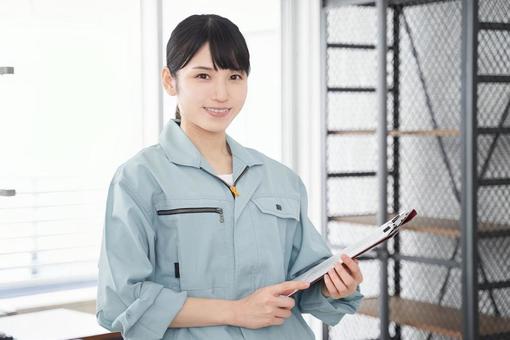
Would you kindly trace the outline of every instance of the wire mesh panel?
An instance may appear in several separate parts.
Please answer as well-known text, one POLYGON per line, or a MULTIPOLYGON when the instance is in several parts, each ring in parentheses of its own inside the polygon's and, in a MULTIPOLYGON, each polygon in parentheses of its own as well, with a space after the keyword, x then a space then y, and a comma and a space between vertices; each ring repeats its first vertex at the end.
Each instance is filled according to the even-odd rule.
MULTIPOLYGON (((378 203, 376 170, 378 166, 376 133, 377 117, 377 52, 375 44, 379 35, 384 34, 388 43, 387 60, 388 161, 387 200, 390 214, 408 208, 415 208, 419 215, 396 239, 389 242, 390 258, 388 265, 388 292, 380 292, 380 262, 373 253, 361 265, 365 280, 360 289, 365 297, 358 314, 328 330, 331 339, 373 339, 379 336, 378 327, 387 327, 390 337, 397 339, 447 339, 463 337, 463 286, 461 237, 467 230, 461 224, 461 202, 466 195, 462 185, 462 118, 461 103, 463 98, 462 69, 463 5, 473 6, 473 1, 388 0, 387 32, 377 32, 377 13, 374 5, 329 6, 326 0, 327 64, 327 188, 328 240, 333 249, 340 249, 369 233, 375 225, 378 203), (380 325, 379 297, 389 293, 389 325, 380 325)), ((475 229, 478 241, 475 254, 478 276, 478 309, 479 339, 510 339, 510 149, 510 0, 478 0, 478 21, 476 60, 476 115, 477 123, 476 146, 478 175, 471 179, 478 189, 476 198, 477 218, 475 229)))
MULTIPOLYGON (((337 251, 367 235, 373 230, 377 208, 377 142, 375 136, 377 117, 376 93, 377 77, 377 56, 375 46, 377 36, 376 25, 376 12, 373 7, 361 6, 348 6, 331 9, 327 13, 327 63, 328 67, 327 124, 328 135, 327 142, 327 162, 326 167, 328 172, 327 193, 327 212, 330 219, 328 226, 328 243, 337 251), (349 218, 363 218, 371 221, 363 224, 351 222, 349 218)), ((342 323, 330 329, 330 338, 335 339, 358 339, 377 338, 380 327, 379 320, 371 316, 359 314, 347 318, 342 323)), ((380 262, 373 258, 376 254, 372 253, 359 264, 364 275, 361 291, 367 297, 379 297, 380 262)), ((389 49, 387 63, 388 72, 387 85, 389 90, 387 102, 388 108, 388 128, 392 128, 393 90, 393 50, 389 49)), ((392 155, 393 145, 390 137, 388 144, 388 169, 392 168, 393 160, 392 155)), ((391 207, 393 182, 390 177, 389 182, 388 203, 391 207)), ((392 32, 392 11, 388 15, 388 26, 392 32)), ((392 35, 388 32, 388 44, 392 44, 392 35)))
POLYGON ((477 139, 479 188, 477 197, 478 203, 478 230, 489 229, 495 231, 489 237, 481 239, 478 244, 479 262, 478 280, 480 289, 478 294, 480 334, 485 337, 506 339, 510 338, 510 302, 510 256, 510 130, 510 2, 482 0, 479 4, 478 18, 481 28, 478 34, 477 64, 480 81, 477 87, 477 122, 481 131, 477 139), (506 127, 508 131, 501 130, 506 127))

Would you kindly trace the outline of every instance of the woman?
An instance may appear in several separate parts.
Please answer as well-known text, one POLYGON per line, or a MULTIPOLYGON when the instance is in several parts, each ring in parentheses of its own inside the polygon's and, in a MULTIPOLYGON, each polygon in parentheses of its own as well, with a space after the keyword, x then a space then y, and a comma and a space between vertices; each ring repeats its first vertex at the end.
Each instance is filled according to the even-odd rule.
POLYGON ((244 39, 237 26, 225 18, 214 15, 193 15, 181 22, 172 33, 167 46, 167 66, 162 72, 163 83, 167 94, 178 97, 177 118, 168 122, 161 134, 159 144, 146 148, 118 168, 109 188, 104 234, 99 265, 97 316, 99 323, 109 330, 120 331, 125 339, 314 339, 313 333, 302 318, 301 313, 311 313, 329 325, 336 325, 345 313, 354 313, 362 296, 357 288, 362 279, 358 264, 347 256, 343 258, 345 265, 339 265, 324 276, 324 280, 311 286, 292 279, 332 254, 307 217, 307 194, 301 179, 287 167, 252 149, 243 147, 224 132, 242 108, 247 94, 247 78, 250 70, 249 53, 244 39), (285 296, 296 290, 292 297, 285 296))

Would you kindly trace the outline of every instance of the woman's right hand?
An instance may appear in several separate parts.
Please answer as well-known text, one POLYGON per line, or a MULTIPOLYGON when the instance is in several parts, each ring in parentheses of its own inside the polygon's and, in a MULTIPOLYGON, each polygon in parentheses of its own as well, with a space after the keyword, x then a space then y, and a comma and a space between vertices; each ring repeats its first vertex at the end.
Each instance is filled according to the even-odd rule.
POLYGON ((294 299, 286 296, 294 291, 309 288, 309 283, 302 281, 286 281, 278 284, 261 288, 257 290, 245 298, 235 301, 234 314, 235 312, 235 325, 241 327, 255 329, 275 325, 279 325, 283 324, 285 320, 291 316, 291 310, 295 304, 294 299))

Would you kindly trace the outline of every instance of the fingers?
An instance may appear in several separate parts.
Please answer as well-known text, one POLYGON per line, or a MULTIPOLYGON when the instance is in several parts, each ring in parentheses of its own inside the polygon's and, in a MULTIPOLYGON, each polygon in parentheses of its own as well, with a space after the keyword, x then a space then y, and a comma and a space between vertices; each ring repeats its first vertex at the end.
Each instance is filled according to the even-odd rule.
POLYGON ((343 268, 343 266, 339 264, 337 264, 334 268, 338 276, 341 280, 341 281, 348 291, 349 290, 354 289, 356 286, 356 282, 347 269, 343 268))
POLYGON ((338 294, 331 294, 334 295, 332 296, 337 298, 344 295, 348 288, 344 283, 334 268, 327 273, 329 277, 332 283, 333 283, 338 294))
POLYGON ((296 289, 292 290, 285 291, 282 293, 281 294, 282 296, 286 296, 290 297, 291 296, 299 290, 294 290, 296 289))
POLYGON ((282 308, 278 308, 275 313, 275 317, 282 318, 289 318, 291 316, 292 312, 290 310, 282 308))
POLYGON ((282 308, 288 309, 292 309, 295 305, 295 300, 292 298, 282 295, 276 298, 276 306, 282 308))
POLYGON ((340 294, 336 288, 329 275, 330 274, 325 274, 324 277, 324 282, 328 291, 330 296, 333 297, 338 297, 340 294))
POLYGON ((335 265, 324 277, 324 282, 330 296, 337 298, 348 296, 354 292, 357 286, 363 279, 358 263, 354 260, 344 255, 343 254, 341 262, 335 264, 335 265))
POLYGON ((357 284, 362 283, 363 279, 361 271, 359 267, 358 261, 354 260, 346 255, 342 255, 341 258, 343 262, 347 267, 352 275, 357 284))
POLYGON ((305 289, 309 287, 309 283, 304 281, 286 281, 279 284, 272 286, 272 292, 275 296, 284 295, 285 295, 295 290, 300 290, 305 289))

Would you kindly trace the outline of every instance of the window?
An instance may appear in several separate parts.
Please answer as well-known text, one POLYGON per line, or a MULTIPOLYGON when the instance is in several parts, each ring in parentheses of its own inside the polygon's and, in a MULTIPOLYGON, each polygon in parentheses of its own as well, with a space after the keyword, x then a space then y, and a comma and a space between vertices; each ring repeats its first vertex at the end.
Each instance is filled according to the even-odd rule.
POLYGON ((108 184, 117 167, 144 146, 144 123, 141 95, 140 1, 110 0, 49 1, 8 0, 0 2, 0 66, 14 66, 14 74, 0 76, 0 164, 0 189, 16 189, 16 196, 0 196, 0 296, 8 297, 75 286, 94 285, 97 275, 97 264, 108 184))

